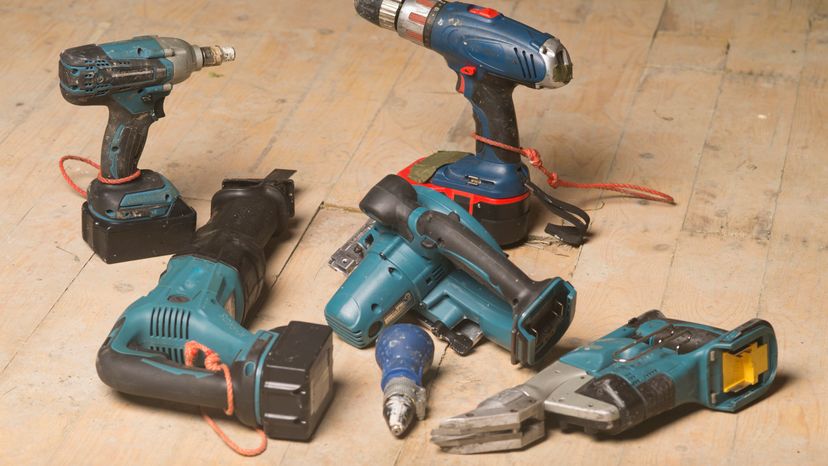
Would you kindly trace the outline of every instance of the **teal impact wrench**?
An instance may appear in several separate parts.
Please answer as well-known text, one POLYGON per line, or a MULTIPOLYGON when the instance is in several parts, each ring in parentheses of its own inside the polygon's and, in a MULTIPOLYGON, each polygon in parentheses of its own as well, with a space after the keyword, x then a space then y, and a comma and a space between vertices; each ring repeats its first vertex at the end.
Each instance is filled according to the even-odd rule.
POLYGON ((411 310, 425 322, 434 333, 461 355, 468 354, 476 342, 485 337, 510 350, 512 363, 531 366, 542 360, 568 328, 575 310, 575 289, 560 277, 534 281, 510 261, 494 239, 477 220, 461 207, 442 194, 421 186, 413 187, 400 176, 388 175, 369 191, 360 204, 360 208, 373 220, 332 257, 332 267, 351 273, 325 307, 325 316, 332 329, 351 345, 362 348, 374 341, 382 328, 396 322, 411 310))
POLYGON ((147 139, 150 126, 165 115, 163 103, 174 87, 205 67, 218 66, 235 59, 235 49, 223 46, 199 47, 176 37, 141 36, 129 40, 74 47, 61 52, 59 64, 60 89, 64 99, 77 106, 107 106, 109 115, 101 149, 100 174, 87 188, 87 201, 82 208, 82 230, 84 239, 105 262, 112 263, 180 252, 190 241, 195 227, 195 212, 181 198, 177 189, 163 176, 151 170, 136 171, 147 139))
POLYGON ((633 427, 656 415, 687 403, 699 404, 718 411, 735 412, 766 394, 774 379, 777 366, 777 344, 773 327, 766 320, 752 319, 729 331, 701 324, 666 318, 661 312, 653 310, 633 319, 610 334, 568 353, 523 384, 505 390, 483 401, 472 411, 444 420, 432 433, 432 441, 448 452, 463 454, 518 449, 545 437, 545 412, 553 416, 560 424, 581 426, 589 433, 617 434, 633 427))
POLYGON ((262 427, 268 437, 295 440, 309 440, 332 398, 332 337, 328 326, 295 321, 274 330, 251 332, 242 326, 252 318, 265 283, 265 247, 272 238, 284 232, 294 211, 293 171, 275 170, 264 180, 225 180, 222 189, 213 196, 210 221, 196 232, 194 240, 185 252, 172 258, 155 289, 129 306, 119 319, 98 353, 97 370, 102 381, 117 390, 129 394, 219 409, 227 408, 227 386, 223 373, 184 365, 184 346, 189 341, 196 341, 215 351, 229 367, 233 385, 235 414, 243 424, 262 427))

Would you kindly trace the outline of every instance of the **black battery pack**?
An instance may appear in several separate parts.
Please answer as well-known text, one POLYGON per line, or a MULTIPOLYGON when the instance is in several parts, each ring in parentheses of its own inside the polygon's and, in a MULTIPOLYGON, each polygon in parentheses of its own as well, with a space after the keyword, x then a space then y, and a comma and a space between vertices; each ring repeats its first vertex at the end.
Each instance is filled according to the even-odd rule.
POLYGON ((296 321, 292 321, 287 326, 274 329, 280 336, 266 357, 262 370, 260 397, 260 407, 262 427, 268 437, 282 439, 306 441, 310 439, 333 398, 332 344, 332 332, 329 326, 296 321))
POLYGON ((87 201, 82 204, 82 236, 96 254, 106 263, 116 263, 177 253, 190 244, 196 225, 196 212, 179 197, 171 207, 168 215, 164 217, 142 219, 123 222, 113 222, 100 218, 91 212, 87 201))

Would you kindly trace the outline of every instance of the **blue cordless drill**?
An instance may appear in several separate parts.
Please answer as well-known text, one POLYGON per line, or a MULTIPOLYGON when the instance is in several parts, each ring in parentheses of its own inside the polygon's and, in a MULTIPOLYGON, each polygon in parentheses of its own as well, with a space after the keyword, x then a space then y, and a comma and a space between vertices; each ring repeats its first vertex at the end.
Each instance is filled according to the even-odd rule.
POLYGON ((369 191, 360 203, 360 207, 372 220, 331 257, 331 267, 351 274, 326 305, 325 316, 332 329, 349 344, 362 348, 373 342, 382 328, 397 321, 410 311, 426 323, 437 336, 447 341, 461 355, 468 354, 483 336, 510 350, 513 363, 531 366, 543 358, 568 328, 575 310, 575 289, 561 277, 534 281, 509 260, 492 236, 466 211, 443 195, 425 187, 412 185, 399 176, 388 175, 369 191))
POLYGON ((729 332, 707 325, 666 318, 661 312, 653 310, 635 318, 606 336, 568 353, 521 385, 505 390, 481 402, 475 410, 444 420, 432 433, 432 441, 448 452, 466 454, 521 448, 545 436, 545 413, 551 414, 560 424, 581 426, 589 433, 618 434, 679 405, 696 403, 718 411, 735 412, 766 394, 774 379, 777 366, 777 344, 774 329, 767 321, 753 318, 729 332))
POLYGON ((250 426, 261 426, 269 437, 304 441, 310 438, 321 419, 333 396, 331 331, 327 326, 296 321, 269 331, 250 332, 242 326, 251 320, 265 285, 265 247, 271 239, 285 231, 294 209, 293 171, 275 170, 264 180, 225 180, 222 189, 213 196, 210 221, 196 232, 194 238, 182 253, 173 257, 153 290, 129 306, 120 317, 99 351, 96 365, 100 380, 119 391, 134 395, 232 411, 241 422, 250 426), (185 366, 185 343, 195 341, 210 348, 229 366, 235 403, 229 407, 225 375, 201 368, 185 366))
POLYGON ((414 419, 425 419, 427 404, 427 394, 423 382, 423 377, 433 362, 434 346, 430 336, 418 326, 411 324, 394 324, 383 329, 377 338, 375 357, 382 371, 381 387, 383 391, 383 414, 390 431, 397 437, 403 436, 412 424, 414 419))
MULTIPOLYGON (((557 38, 507 17, 495 10, 465 3, 436 0, 355 0, 355 9, 361 17, 381 27, 396 31, 400 36, 440 54, 457 76, 456 90, 471 102, 477 135, 514 147, 521 147, 512 94, 518 84, 533 89, 562 87, 572 79, 572 65, 568 52, 557 38)), ((590 218, 582 210, 551 197, 531 183, 527 168, 521 161, 521 155, 477 140, 476 153, 440 152, 416 162, 398 173, 412 183, 425 185, 443 193, 469 211, 492 235, 500 245, 511 245, 524 241, 529 229, 530 192, 537 194, 548 208, 573 226, 549 225, 546 231, 571 244, 581 244, 590 218)))
POLYGON ((235 50, 229 46, 198 47, 176 38, 141 36, 130 40, 70 48, 61 53, 59 64, 60 89, 64 99, 75 105, 100 105, 109 108, 109 120, 103 137, 99 178, 92 181, 87 191, 87 201, 82 208, 82 230, 84 239, 105 262, 114 263, 173 253, 188 244, 195 228, 195 211, 181 199, 177 190, 164 176, 150 170, 137 171, 137 166, 146 142, 150 125, 165 116, 163 104, 174 85, 184 81, 195 71, 235 60, 235 50))

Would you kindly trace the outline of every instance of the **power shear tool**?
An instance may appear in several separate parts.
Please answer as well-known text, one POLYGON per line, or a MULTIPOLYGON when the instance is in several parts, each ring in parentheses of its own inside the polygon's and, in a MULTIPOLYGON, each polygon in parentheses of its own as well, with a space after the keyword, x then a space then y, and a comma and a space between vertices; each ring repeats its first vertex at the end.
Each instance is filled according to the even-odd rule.
POLYGON ((195 71, 236 59, 233 47, 198 47, 176 38, 141 36, 129 40, 96 45, 92 44, 68 49, 60 54, 59 73, 61 94, 69 102, 78 106, 101 105, 109 108, 109 119, 103 138, 99 176, 87 188, 87 201, 82 208, 82 230, 84 239, 105 262, 114 263, 173 253, 188 245, 195 228, 196 214, 180 197, 175 187, 163 176, 151 170, 138 171, 137 166, 146 142, 150 125, 165 116, 163 104, 174 85, 184 81, 195 71))
POLYGON ((772 384, 777 368, 777 344, 773 327, 764 320, 752 319, 729 332, 705 325, 666 318, 661 312, 653 310, 631 320, 624 326, 598 340, 572 351, 521 385, 505 390, 482 402, 475 410, 444 420, 432 433, 432 441, 448 452, 466 454, 521 448, 545 437, 545 412, 554 416, 563 426, 572 425, 581 426, 589 433, 617 434, 631 428, 652 417, 685 403, 697 403, 718 411, 735 412, 764 395, 772 384))
MULTIPOLYGON (((457 76, 456 90, 471 102, 477 135, 484 139, 516 148, 521 146, 512 94, 518 84, 533 89, 562 87, 572 80, 572 65, 568 52, 559 39, 505 16, 496 10, 465 3, 436 0, 355 0, 355 9, 361 17, 381 27, 396 31, 400 36, 440 54, 457 76)), ((445 194, 471 213, 492 235, 500 245, 512 245, 525 240, 529 230, 530 192, 536 194, 551 211, 572 225, 568 226, 549 224, 546 231, 570 244, 582 244, 590 217, 581 209, 551 197, 533 184, 519 154, 478 139, 475 154, 442 151, 417 161, 398 174, 415 184, 422 184, 445 194)))
POLYGON ((412 310, 441 338, 460 354, 468 354, 483 336, 510 350, 512 363, 530 366, 543 358, 568 328, 574 314, 576 293, 572 286, 560 277, 534 281, 509 260, 496 241, 467 211, 441 194, 422 186, 413 186, 399 176, 388 175, 369 191, 360 203, 360 209, 373 219, 331 257, 331 267, 351 274, 326 305, 325 316, 332 329, 349 344, 361 348, 369 345, 383 327, 392 324, 412 310))
POLYGON ((210 408, 233 408, 238 419, 248 426, 261 426, 268 437, 306 441, 313 433, 332 398, 332 336, 328 326, 294 321, 283 327, 252 333, 241 326, 251 319, 264 286, 265 260, 264 248, 271 238, 284 232, 294 211, 293 171, 275 170, 264 180, 225 180, 222 189, 213 196, 210 221, 197 231, 187 251, 172 258, 155 289, 129 306, 119 319, 98 353, 97 370, 102 381, 120 392, 210 408), (194 340, 212 349, 229 366, 235 403, 228 407, 228 386, 223 374, 185 365, 185 343, 194 340))

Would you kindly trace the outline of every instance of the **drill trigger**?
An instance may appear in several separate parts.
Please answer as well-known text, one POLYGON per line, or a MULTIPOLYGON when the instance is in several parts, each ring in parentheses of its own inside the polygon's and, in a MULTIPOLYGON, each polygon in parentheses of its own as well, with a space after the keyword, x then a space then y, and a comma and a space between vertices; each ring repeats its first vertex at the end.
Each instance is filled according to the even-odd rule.
POLYGON ((166 97, 165 96, 155 101, 153 112, 156 120, 165 117, 164 106, 164 102, 166 97))
POLYGON ((457 77, 456 90, 459 93, 463 94, 465 91, 465 79, 462 73, 457 73, 457 77))

